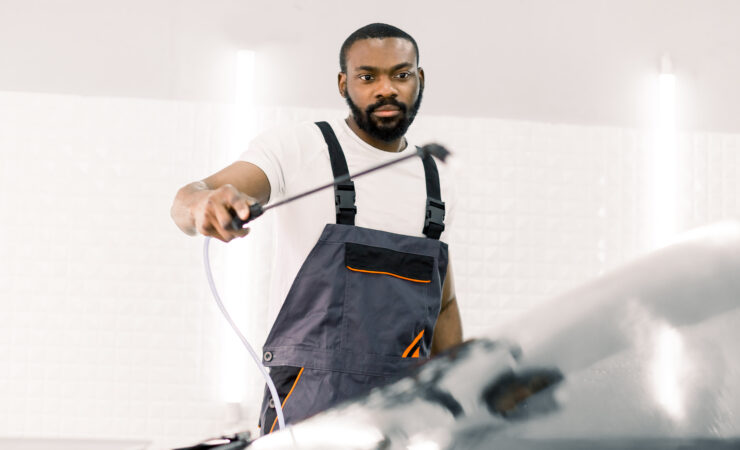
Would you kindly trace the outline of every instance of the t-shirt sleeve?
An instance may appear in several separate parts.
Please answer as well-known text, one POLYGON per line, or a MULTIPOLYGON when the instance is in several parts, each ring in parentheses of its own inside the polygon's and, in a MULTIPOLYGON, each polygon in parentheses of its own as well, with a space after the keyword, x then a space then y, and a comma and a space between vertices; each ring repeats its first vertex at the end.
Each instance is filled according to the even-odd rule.
POLYGON ((289 161, 285 154, 286 151, 277 131, 270 131, 261 134, 252 140, 245 151, 241 155, 239 160, 251 163, 259 167, 267 176, 271 190, 269 203, 273 202, 283 197, 285 192, 285 174, 284 161, 289 161))

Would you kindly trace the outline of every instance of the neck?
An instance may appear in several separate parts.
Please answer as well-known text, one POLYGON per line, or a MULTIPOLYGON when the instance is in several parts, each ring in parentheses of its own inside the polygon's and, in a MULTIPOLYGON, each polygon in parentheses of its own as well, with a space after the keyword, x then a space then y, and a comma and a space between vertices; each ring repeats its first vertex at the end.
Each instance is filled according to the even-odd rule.
POLYGON ((385 141, 374 138, 359 127, 351 113, 345 121, 353 132, 365 142, 378 149, 383 151, 395 153, 402 151, 406 146, 406 142, 404 137, 401 137, 392 141, 385 141))

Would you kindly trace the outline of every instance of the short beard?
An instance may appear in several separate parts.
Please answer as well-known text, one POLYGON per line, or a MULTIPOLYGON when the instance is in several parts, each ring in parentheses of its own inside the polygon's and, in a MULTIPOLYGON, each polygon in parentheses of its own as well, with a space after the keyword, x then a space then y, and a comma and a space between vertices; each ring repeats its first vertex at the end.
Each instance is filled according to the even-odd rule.
POLYGON ((408 108, 406 104, 398 101, 394 98, 384 98, 366 108, 364 112, 352 101, 348 93, 345 90, 345 98, 353 117, 359 128, 375 139, 385 142, 391 142, 403 137, 415 118, 421 103, 424 89, 422 84, 420 88, 418 96, 410 110, 408 108), (400 111, 400 117, 383 118, 379 118, 380 125, 371 119, 371 113, 380 107, 386 105, 392 105, 398 107, 400 111), (395 126, 389 125, 396 121, 395 126))

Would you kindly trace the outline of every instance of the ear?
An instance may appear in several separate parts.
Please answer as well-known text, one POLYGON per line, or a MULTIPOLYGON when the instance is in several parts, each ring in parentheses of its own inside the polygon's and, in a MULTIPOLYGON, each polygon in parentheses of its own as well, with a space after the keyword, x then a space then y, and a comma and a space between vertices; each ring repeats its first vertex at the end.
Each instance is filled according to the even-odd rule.
POLYGON ((337 79, 339 92, 342 97, 346 98, 347 92, 347 77, 346 73, 340 72, 338 74, 338 81, 337 79))
POLYGON ((425 80, 425 76, 424 71, 422 67, 420 67, 418 68, 418 72, 420 83, 420 88, 423 88, 424 86, 425 80))

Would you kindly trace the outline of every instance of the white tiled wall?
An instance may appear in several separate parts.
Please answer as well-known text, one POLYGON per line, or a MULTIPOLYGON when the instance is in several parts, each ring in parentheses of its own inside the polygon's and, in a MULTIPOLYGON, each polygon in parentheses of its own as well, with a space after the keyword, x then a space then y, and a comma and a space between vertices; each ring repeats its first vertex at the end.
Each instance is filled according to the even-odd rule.
MULTIPOLYGON (((130 99, 115 99, 0 92, 0 436, 38 436, 147 439, 161 446, 188 443, 226 431, 230 419, 219 392, 223 372, 221 331, 225 326, 212 303, 201 267, 201 240, 184 236, 169 219, 169 206, 178 187, 226 165, 231 108, 221 105, 130 99)), ((489 119, 420 117, 410 133, 420 142, 438 140, 456 153, 457 207, 450 243, 466 336, 475 336, 554 295, 634 256, 645 248, 646 161, 651 139, 646 132, 616 128, 542 124, 489 119)), ((740 137, 700 133, 680 135, 682 165, 681 228, 736 215, 740 190, 738 171, 740 137)), ((287 122, 335 117, 344 111, 285 108, 260 110, 260 129, 287 122)), ((245 321, 250 339, 258 346, 266 328, 264 308, 252 303, 245 321)), ((244 378, 249 387, 245 424, 252 425, 255 411, 251 406, 262 388, 251 366, 244 378)), ((216 282, 223 282, 222 247, 214 246, 216 282)), ((250 238, 262 238, 259 252, 269 250, 269 230, 254 231, 250 238)), ((258 292, 269 273, 261 270, 258 292)))
POLYGON ((681 199, 685 201, 681 210, 681 221, 686 228, 730 218, 738 218, 740 211, 740 135, 697 133, 690 135, 682 135, 680 150, 682 176, 687 182, 682 183, 681 199))
POLYGON ((108 99, 32 94, 4 93, 0 95, 0 129, 2 209, 0 223, 0 434, 14 436, 142 437, 157 440, 208 436, 221 429, 225 411, 212 392, 218 379, 217 317, 207 299, 199 256, 200 242, 182 235, 168 218, 173 192, 187 180, 201 177, 222 145, 220 129, 224 111, 208 105, 121 99, 108 99))
POLYGON ((645 152, 645 141, 639 133, 629 130, 513 122, 487 119, 465 120, 450 118, 436 118, 423 122, 418 133, 431 137, 442 129, 443 138, 461 156, 462 167, 458 174, 459 208, 451 250, 454 257, 459 294, 466 331, 475 335, 516 314, 533 307, 540 301, 598 274, 637 252, 641 229, 639 220, 644 208, 640 193, 644 178, 639 156, 645 152), (446 131, 451 124, 455 130, 447 136, 446 131))

